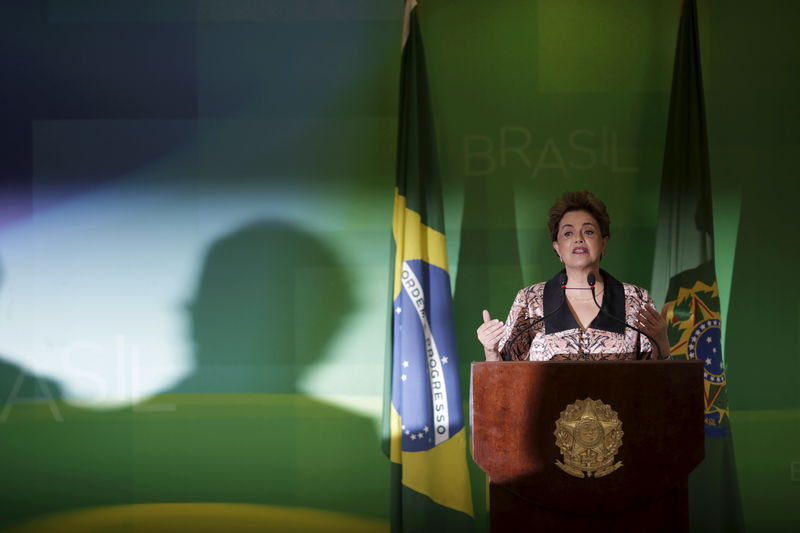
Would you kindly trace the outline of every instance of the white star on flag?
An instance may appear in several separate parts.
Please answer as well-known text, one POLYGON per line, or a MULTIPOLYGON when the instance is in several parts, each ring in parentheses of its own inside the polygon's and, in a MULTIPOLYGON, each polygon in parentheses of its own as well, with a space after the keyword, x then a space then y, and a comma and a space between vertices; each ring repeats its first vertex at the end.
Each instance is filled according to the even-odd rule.
POLYGON ((417 436, 416 438, 416 434, 411 434, 411 440, 416 440, 417 436))
POLYGON ((423 438, 423 433, 419 433, 418 435, 417 433, 417 437, 420 439, 423 438))
POLYGON ((405 368, 409 367, 409 362, 407 361, 403 361, 402 366, 405 368))
POLYGON ((426 434, 429 430, 429 427, 427 426, 426 425, 423 429, 426 434))
POLYGON ((705 361, 707 365, 710 365, 712 362, 713 361, 709 358, 708 357, 705 361))
POLYGON ((407 375, 406 374, 402 374, 401 377, 401 379, 404 383, 407 379, 407 375))
POLYGON ((448 358, 449 357, 445 356, 441 358, 442 362, 442 364, 447 364, 448 362, 448 358))
POLYGON ((707 343, 711 343, 712 341, 711 337, 708 337, 707 339, 707 343))
POLYGON ((402 310, 399 306, 395 308, 395 312, 398 314, 400 314, 402 310))

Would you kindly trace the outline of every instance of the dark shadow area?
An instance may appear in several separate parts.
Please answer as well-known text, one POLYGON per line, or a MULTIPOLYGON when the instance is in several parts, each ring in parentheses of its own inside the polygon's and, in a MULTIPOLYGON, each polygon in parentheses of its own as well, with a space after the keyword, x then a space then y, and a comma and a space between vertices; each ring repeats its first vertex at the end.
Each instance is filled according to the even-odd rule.
MULTIPOLYGON (((14 52, 0 55, 0 74, 7 83, 0 84, 0 143, 0 224, 20 219, 32 212, 31 195, 36 187, 48 187, 47 202, 58 203, 117 177, 181 146, 191 139, 193 129, 180 126, 180 121, 197 119, 198 99, 196 82, 197 60, 197 29, 194 0, 170 2, 170 13, 150 21, 131 24, 86 24, 91 18, 71 20, 58 10, 91 11, 91 7, 75 3, 30 0, 23 2, 3 2, 0 6, 0 49, 14 52), (36 138, 44 132, 45 136, 55 128, 74 126, 78 121, 124 123, 133 130, 127 131, 118 125, 92 142, 75 143, 70 147, 78 153, 55 154, 41 153, 36 138), (69 187, 64 187, 64 172, 51 174, 38 166, 34 183, 34 154, 39 164, 60 162, 68 167, 76 161, 90 161, 91 168, 70 177, 69 187), (161 122, 161 128, 149 128, 146 135, 136 131, 149 121, 161 122), (79 158, 81 152, 104 153, 105 157, 79 158)), ((117 1, 117 8, 125 7, 117 1)))
POLYGON ((175 386, 170 392, 189 393, 296 393, 297 381, 306 369, 319 362, 326 346, 354 306, 351 283, 334 254, 326 244, 311 234, 283 222, 267 221, 250 224, 213 243, 208 250, 193 301, 188 306, 196 367, 191 375, 175 386))
MULTIPOLYGON (((278 221, 257 221, 220 238, 209 247, 189 313, 196 369, 173 388, 129 408, 102 412, 75 407, 61 400, 58 385, 46 383, 55 400, 14 404, 0 427, 0 466, 8 482, 0 490, 2 526, 57 511, 134 503, 219 502, 253 503, 337 511, 378 519, 387 515, 386 459, 382 454, 373 420, 298 392, 298 381, 306 370, 321 362, 329 344, 355 306, 350 279, 334 253, 323 240, 294 226, 278 221)), ((0 367, 1 394, 18 379, 21 370, 8 364, 0 367)))
MULTIPOLYGON (((483 176, 467 176, 464 180, 464 203, 457 274, 455 285, 453 308, 460 359, 461 391, 470 391, 470 363, 484 358, 483 350, 476 336, 476 330, 482 319, 481 310, 488 309, 494 318, 505 320, 515 295, 523 286, 516 223, 513 189, 502 183, 492 182, 498 179, 495 175, 483 176)), ((473 461, 469 460, 472 493, 476 508, 476 523, 482 526, 486 519, 481 512, 484 508, 485 494, 485 476, 473 461)))

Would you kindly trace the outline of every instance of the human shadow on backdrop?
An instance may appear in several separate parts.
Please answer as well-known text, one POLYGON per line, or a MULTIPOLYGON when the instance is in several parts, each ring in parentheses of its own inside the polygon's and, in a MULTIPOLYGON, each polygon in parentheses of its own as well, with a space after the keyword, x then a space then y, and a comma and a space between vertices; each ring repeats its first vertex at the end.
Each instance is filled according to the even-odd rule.
POLYGON ((3 500, 2 525, 56 511, 144 502, 244 502, 339 511, 374 518, 386 517, 388 494, 386 458, 382 454, 373 420, 299 393, 297 384, 307 370, 322 362, 330 343, 355 306, 351 280, 329 245, 313 234, 281 221, 255 221, 217 240, 209 247, 188 313, 196 368, 169 390, 129 408, 103 412, 81 409, 57 399, 63 422, 55 422, 42 405, 16 406, 0 429, 0 462, 9 482, 0 491, 3 500))

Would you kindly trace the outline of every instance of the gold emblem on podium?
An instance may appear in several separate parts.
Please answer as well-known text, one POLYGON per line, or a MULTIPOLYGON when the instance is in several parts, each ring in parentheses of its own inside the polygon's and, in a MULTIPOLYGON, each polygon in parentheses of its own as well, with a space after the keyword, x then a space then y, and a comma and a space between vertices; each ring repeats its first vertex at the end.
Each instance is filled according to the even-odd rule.
POLYGON ((622 442, 622 424, 614 410, 608 405, 599 400, 588 398, 569 404, 556 422, 555 436, 557 445, 564 459, 563 463, 557 460, 555 464, 569 474, 579 478, 590 477, 601 477, 611 473, 622 466, 622 462, 614 463, 614 458, 622 442))

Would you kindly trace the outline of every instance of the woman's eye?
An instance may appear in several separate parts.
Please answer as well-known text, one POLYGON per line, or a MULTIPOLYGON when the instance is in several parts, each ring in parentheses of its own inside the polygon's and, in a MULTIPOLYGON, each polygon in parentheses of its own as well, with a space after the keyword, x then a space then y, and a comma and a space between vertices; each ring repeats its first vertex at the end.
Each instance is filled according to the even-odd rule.
POLYGON ((570 237, 572 234, 572 232, 570 231, 566 231, 565 233, 564 231, 564 236, 566 237, 570 237))
POLYGON ((588 235, 592 235, 594 234, 594 230, 586 230, 584 233, 588 235))

